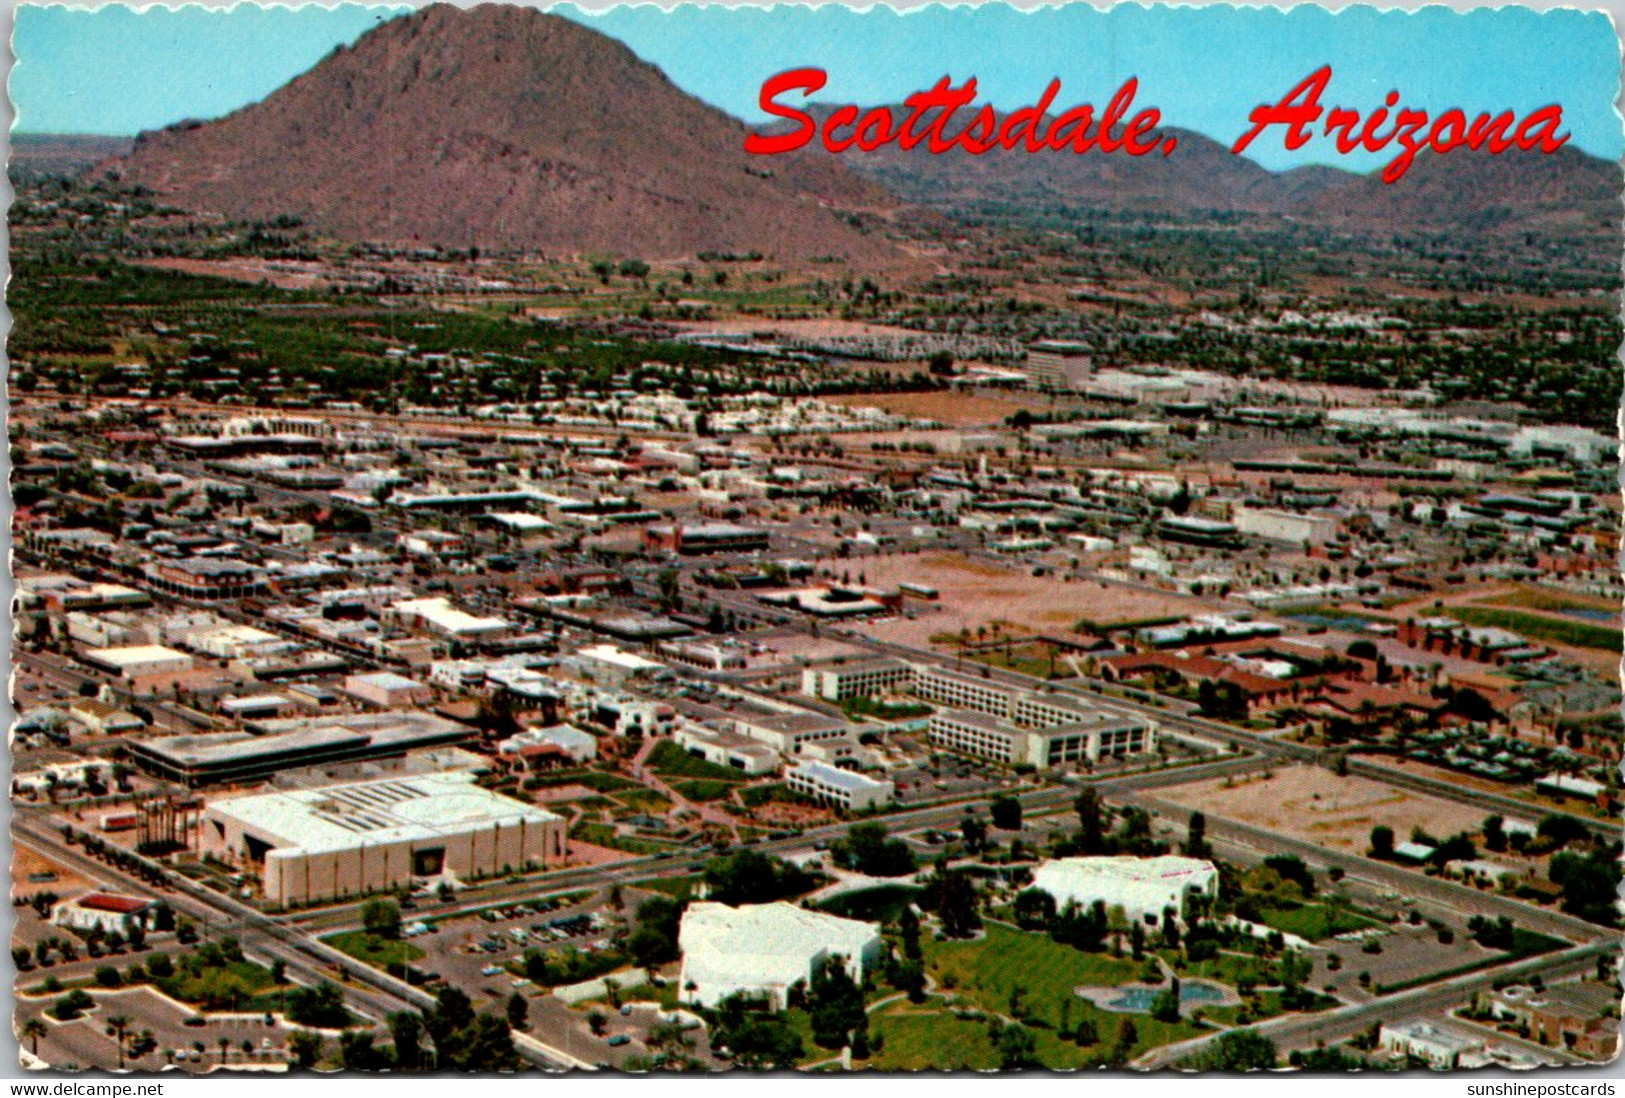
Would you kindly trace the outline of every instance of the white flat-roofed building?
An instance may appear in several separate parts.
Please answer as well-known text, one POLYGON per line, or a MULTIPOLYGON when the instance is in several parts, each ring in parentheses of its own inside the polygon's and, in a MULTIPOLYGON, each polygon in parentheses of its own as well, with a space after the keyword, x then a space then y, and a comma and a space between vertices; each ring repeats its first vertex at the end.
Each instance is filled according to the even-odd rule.
POLYGON ((914 668, 903 660, 889 659, 870 659, 819 668, 808 668, 803 671, 801 693, 830 701, 842 701, 853 697, 870 696, 910 683, 914 677, 914 668))
POLYGON ((522 544, 529 545, 545 539, 559 529, 555 524, 545 519, 527 512, 502 511, 489 513, 483 516, 483 521, 497 527, 516 539, 522 544))
POLYGON ((767 745, 735 732, 725 731, 692 724, 677 726, 672 740, 689 754, 718 766, 729 767, 747 775, 755 776, 774 772, 780 765, 780 755, 767 745))
POLYGON ((970 710, 939 710, 928 719, 927 738, 932 745, 951 752, 983 758, 1015 766, 1023 765, 1044 768, 1147 753, 1155 749, 1158 729, 1148 722, 1110 715, 1081 706, 1075 711, 1065 710, 1074 719, 1069 723, 1026 728, 1002 717, 970 710))
POLYGON ((679 929, 679 946, 683 956, 680 986, 682 1000, 713 1008, 733 994, 765 998, 773 1009, 785 1010, 788 990, 799 981, 810 983, 814 967, 828 958, 844 957, 847 969, 858 983, 880 959, 881 936, 873 924, 807 910, 785 902, 735 907, 713 902, 695 902, 685 910, 679 929))
POLYGON ((785 776, 787 784, 792 791, 826 804, 831 804, 853 811, 862 811, 889 805, 894 798, 895 787, 893 782, 874 779, 855 771, 847 770, 816 761, 806 761, 787 770, 785 776))
POLYGON ((1535 783, 1536 791, 1564 797, 1572 797, 1584 799, 1596 799, 1607 792, 1607 787, 1602 783, 1589 779, 1559 774, 1554 774, 1538 778, 1535 783))
POLYGON ((131 679, 160 674, 182 673, 193 669, 193 657, 175 649, 160 645, 138 645, 134 646, 88 650, 83 656, 88 662, 112 671, 124 678, 131 679))
POLYGON ((68 714, 92 733, 107 735, 143 730, 146 723, 133 713, 105 703, 95 698, 78 698, 68 704, 68 714))
POLYGON ((411 678, 392 672, 379 672, 350 675, 345 679, 344 690, 355 697, 383 708, 402 708, 424 704, 433 699, 433 689, 428 685, 411 678))
POLYGON ((1337 534, 1338 521, 1335 516, 1320 514, 1308 514, 1267 508, 1235 507, 1230 518, 1238 531, 1268 540, 1305 547, 1316 547, 1324 544, 1337 534))
POLYGON ((613 683, 620 683, 632 678, 665 670, 664 664, 610 644, 599 644, 580 649, 574 654, 584 668, 603 676, 613 683))
POLYGON ((403 600, 394 604, 392 609, 404 623, 433 632, 462 639, 475 639, 491 637, 507 632, 511 627, 509 622, 498 617, 472 615, 454 606, 444 597, 403 600))
POLYGON ((810 711, 796 711, 734 717, 734 732, 765 743, 784 756, 795 755, 803 744, 846 737, 851 731, 852 725, 841 719, 810 711))
POLYGON ((1021 752, 1020 731, 1001 718, 984 712, 969 710, 940 710, 929 717, 928 738, 932 745, 950 751, 1013 765, 1019 761, 1018 756, 1021 752))
POLYGON ((137 923, 144 931, 152 929, 158 903, 150 899, 103 892, 91 892, 75 898, 60 901, 52 908, 51 921, 53 925, 84 931, 100 930, 105 934, 117 933, 127 935, 137 923))
POLYGON ((418 775, 225 799, 209 804, 200 829, 202 853, 259 873, 266 900, 287 907, 408 886, 415 879, 450 875, 466 881, 564 861, 566 851, 565 820, 554 814, 483 788, 468 771, 418 775))
POLYGON ((241 659, 256 655, 265 655, 287 647, 291 644, 287 638, 248 625, 230 624, 221 628, 191 635, 185 642, 199 653, 219 659, 241 659))
POLYGON ((1456 1068, 1463 1055, 1482 1048, 1485 1040, 1458 1031, 1445 1029, 1430 1022, 1417 1020, 1403 1023, 1383 1023, 1379 1032, 1379 1047, 1392 1056, 1414 1058, 1437 1070, 1450 1070, 1456 1068))
POLYGON ((498 756, 511 761, 526 760, 539 752, 567 757, 572 762, 582 764, 593 761, 597 756, 597 738, 590 734, 566 724, 524 730, 497 744, 498 756))
POLYGON ((1218 889, 1218 871, 1210 861, 1169 855, 1148 858, 1128 856, 1094 856, 1057 859, 1045 862, 1035 871, 1032 887, 1051 894, 1060 908, 1074 902, 1086 909, 1099 899, 1109 908, 1120 905, 1129 917, 1154 925, 1169 908, 1179 918, 1187 896, 1213 897, 1218 889))
POLYGON ((953 708, 969 710, 1006 718, 1011 717, 1011 688, 989 681, 929 665, 919 665, 916 669, 912 690, 917 695, 929 701, 953 708))

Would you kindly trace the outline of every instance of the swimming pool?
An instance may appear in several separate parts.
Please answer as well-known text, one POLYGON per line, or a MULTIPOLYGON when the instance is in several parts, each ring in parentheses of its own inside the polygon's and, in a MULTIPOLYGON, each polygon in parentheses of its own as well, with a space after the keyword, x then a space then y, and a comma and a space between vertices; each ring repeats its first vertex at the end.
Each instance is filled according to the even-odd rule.
MULTIPOLYGON (((1104 1009, 1128 1013, 1148 1013, 1156 997, 1163 992, 1164 988, 1138 986, 1126 989, 1120 996, 1103 1004, 1104 1009)), ((1181 984, 1180 997, 1181 1004, 1185 1006, 1218 1003, 1226 999, 1225 991, 1216 985, 1199 981, 1189 981, 1181 984)))

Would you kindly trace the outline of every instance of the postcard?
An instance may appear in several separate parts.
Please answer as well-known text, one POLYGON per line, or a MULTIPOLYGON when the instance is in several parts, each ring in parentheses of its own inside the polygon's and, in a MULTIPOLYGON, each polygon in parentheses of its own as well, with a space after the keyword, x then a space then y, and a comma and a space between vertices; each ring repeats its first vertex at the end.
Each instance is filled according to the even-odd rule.
POLYGON ((1511 1069, 1596 1076, 1619 1049, 1621 241, 1620 41, 1606 13, 1586 10, 1167 7, 451 6, 20 7, 15 11, 8 361, 15 639, 12 750, 14 1028, 23 1070, 188 1075, 816 1072, 1197 1072, 1511 1069))

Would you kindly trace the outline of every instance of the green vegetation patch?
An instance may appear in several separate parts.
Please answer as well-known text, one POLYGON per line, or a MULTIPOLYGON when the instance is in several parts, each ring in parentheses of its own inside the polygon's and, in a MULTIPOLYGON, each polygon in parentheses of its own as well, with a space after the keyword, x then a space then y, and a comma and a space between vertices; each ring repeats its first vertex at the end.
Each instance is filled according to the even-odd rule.
POLYGON ((673 783, 672 788, 690 801, 701 802, 715 801, 728 797, 738 785, 736 783, 712 779, 692 779, 673 783))
POLYGON ((1486 601, 1494 605, 1558 613, 1572 611, 1603 611, 1616 614, 1620 607, 1608 599, 1539 587, 1521 587, 1514 591, 1486 601))
POLYGON ((1604 650, 1618 653, 1625 650, 1625 637, 1620 628, 1586 622, 1561 620, 1531 613, 1485 606, 1452 606, 1444 608, 1446 614, 1468 625, 1512 630, 1532 640, 1569 646, 1604 650))
POLYGON ((1377 923, 1360 915, 1329 905, 1311 903, 1293 907, 1267 907, 1262 914, 1262 922, 1271 928, 1312 941, 1320 941, 1341 934, 1375 927, 1377 923))
POLYGON ((393 967, 415 962, 426 955, 422 949, 409 942, 391 939, 377 934, 357 930, 343 932, 323 937, 323 941, 344 953, 368 964, 387 971, 393 967))
POLYGON ((648 758, 649 764, 660 774, 686 778, 731 781, 741 781, 748 777, 740 771, 714 764, 690 754, 669 740, 663 740, 657 745, 648 758))

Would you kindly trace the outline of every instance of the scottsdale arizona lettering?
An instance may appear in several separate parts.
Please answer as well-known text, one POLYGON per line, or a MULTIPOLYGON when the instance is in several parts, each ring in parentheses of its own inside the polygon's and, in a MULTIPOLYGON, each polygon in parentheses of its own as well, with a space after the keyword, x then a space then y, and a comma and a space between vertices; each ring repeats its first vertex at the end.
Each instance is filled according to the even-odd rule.
MULTIPOLYGON (((824 69, 801 68, 778 74, 763 83, 758 104, 765 113, 795 124, 785 132, 748 134, 743 147, 749 153, 772 154, 796 151, 818 137, 828 152, 871 151, 894 142, 904 152, 923 145, 932 155, 958 150, 977 157, 993 150, 1097 152, 1143 156, 1156 150, 1166 157, 1178 146, 1176 136, 1156 134, 1162 113, 1148 106, 1130 114, 1139 82, 1131 78, 1119 88, 1097 119, 1093 105, 1080 103, 1052 119, 1047 115, 1061 88, 1060 79, 1052 80, 1037 103, 1000 118, 991 105, 983 105, 958 130, 950 130, 956 114, 976 99, 976 78, 954 86, 946 75, 929 90, 912 94, 903 101, 908 113, 899 122, 890 108, 843 106, 831 111, 821 124, 806 112, 778 101, 780 96, 798 91, 806 98, 826 86, 824 69)), ((1510 148, 1553 154, 1566 143, 1560 105, 1544 106, 1520 120, 1512 111, 1479 114, 1470 124, 1463 110, 1453 107, 1434 117, 1424 110, 1399 107, 1397 90, 1370 114, 1339 106, 1328 111, 1319 104, 1333 73, 1328 65, 1310 74, 1277 102, 1258 106, 1248 115, 1252 126, 1230 148, 1238 156, 1269 128, 1282 127, 1284 148, 1297 151, 1315 136, 1313 126, 1325 115, 1321 136, 1332 137, 1339 155, 1399 149, 1379 174, 1386 185, 1400 180, 1423 149, 1442 154, 1462 148, 1499 154, 1510 148)))

